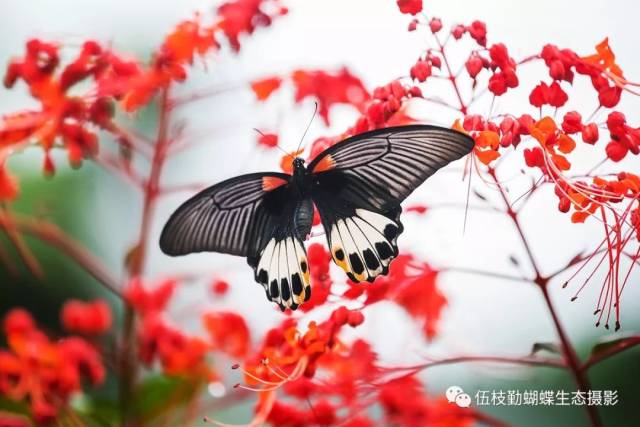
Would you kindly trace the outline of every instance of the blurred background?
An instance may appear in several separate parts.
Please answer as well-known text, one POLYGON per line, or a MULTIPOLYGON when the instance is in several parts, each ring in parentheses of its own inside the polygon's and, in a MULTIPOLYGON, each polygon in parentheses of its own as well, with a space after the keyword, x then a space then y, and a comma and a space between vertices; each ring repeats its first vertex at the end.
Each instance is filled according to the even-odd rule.
MULTIPOLYGON (((167 185, 208 185, 241 173, 277 169, 281 153, 257 148, 254 127, 279 133, 282 148, 294 150, 314 109, 311 102, 292 108, 291 93, 283 92, 265 104, 257 104, 246 83, 260 77, 285 73, 296 68, 336 69, 347 65, 370 89, 404 75, 426 46, 424 34, 406 32, 409 16, 398 13, 394 0, 291 0, 289 14, 244 42, 240 55, 224 53, 194 67, 189 79, 178 89, 185 94, 212 89, 221 93, 178 111, 193 147, 170 160, 162 178, 167 185)), ((441 276, 440 285, 448 299, 435 341, 427 343, 401 310, 383 303, 371 308, 358 334, 374 337, 382 361, 394 365, 459 354, 520 355, 530 353, 533 343, 558 341, 539 290, 523 284, 452 273, 441 276)), ((426 15, 441 17, 446 27, 479 19, 487 23, 489 43, 505 42, 516 59, 536 53, 548 42, 585 55, 593 52, 593 46, 608 36, 620 66, 631 81, 640 79, 635 27, 640 6, 634 1, 533 1, 426 1, 426 15)), ((9 168, 19 176, 22 187, 16 210, 48 217, 92 249, 119 276, 123 276, 122 258, 137 236, 142 198, 127 183, 88 162, 79 170, 68 169, 62 153, 54 179, 44 179, 41 173, 42 150, 29 149, 11 158, 9 168)), ((205 0, 157 1, 4 0, 0 21, 0 65, 23 52, 25 40, 36 36, 74 46, 89 38, 111 43, 116 50, 146 57, 174 25, 197 10, 209 12, 217 3, 205 0)), ((464 210, 443 208, 430 211, 426 217, 405 215, 405 231, 399 245, 437 267, 462 265, 520 275, 526 264, 520 243, 507 217, 471 210, 463 233, 464 210), (509 256, 522 261, 522 268, 509 261, 509 256)), ((175 259, 164 256, 156 245, 150 246, 149 280, 178 272, 200 274, 209 279, 192 281, 180 288, 172 307, 176 320, 197 332, 199 313, 211 308, 229 308, 247 315, 256 337, 276 323, 282 316, 264 301, 263 291, 255 283, 244 259, 215 254, 200 254, 175 259), (223 299, 212 298, 207 288, 211 277, 220 277, 232 283, 231 294, 223 299)), ((16 305, 24 306, 52 331, 58 330, 58 308, 66 298, 106 297, 97 283, 55 251, 32 239, 28 240, 46 271, 45 280, 37 280, 26 271, 16 276, 0 270, 0 315, 16 305)), ((602 225, 594 220, 577 226, 557 210, 551 187, 537 193, 522 215, 526 233, 545 273, 555 271, 579 252, 598 245, 602 225)), ((428 391, 437 394, 456 384, 473 396, 477 390, 576 390, 567 374, 546 369, 469 365, 434 368, 423 374, 428 391)), ((634 425, 640 393, 640 348, 612 358, 591 371, 594 389, 619 390, 619 405, 600 409, 606 425, 634 425)), ((570 336, 584 357, 594 344, 615 334, 611 330, 595 329, 593 313, 603 277, 600 273, 574 303, 569 302, 575 288, 561 289, 562 278, 551 284, 552 297, 570 336)), ((585 420, 580 407, 484 407, 487 411, 516 425, 581 425, 585 420)), ((464 203, 467 183, 462 181, 462 164, 452 164, 416 191, 406 205, 464 203)), ((615 337, 640 329, 640 275, 635 271, 621 300, 622 328, 615 337)), ((305 141, 342 132, 357 116, 349 107, 336 107, 331 114, 332 127, 328 129, 316 118, 305 141)), ((523 162, 513 157, 500 173, 514 198, 525 190, 529 180, 519 172, 523 162)), ((0 115, 34 105, 21 85, 12 91, 0 90, 0 115)), ((154 219, 154 242, 169 214, 192 193, 188 191, 162 198, 154 219)), ((598 102, 585 82, 579 81, 571 108, 589 116, 598 102)), ((415 114, 428 122, 450 126, 455 116, 434 105, 416 105, 415 114)), ((519 114, 537 114, 528 103, 526 90, 493 108, 519 114)), ((156 115, 152 107, 129 119, 141 132, 153 133, 156 115)), ((640 100, 624 94, 620 108, 634 126, 640 121, 640 100)), ((532 86, 545 72, 539 64, 522 69, 521 80, 532 86)), ((588 170, 601 159, 580 151, 571 158, 588 170)), ((489 200, 498 200, 494 191, 478 180, 472 185, 489 200)), ((637 172, 640 164, 636 156, 621 168, 637 172)), ((445 86, 434 90, 448 100, 452 95, 445 86)), ((98 392, 112 393, 113 381, 98 392)), ((246 420, 246 414, 235 413, 230 416, 246 420)))

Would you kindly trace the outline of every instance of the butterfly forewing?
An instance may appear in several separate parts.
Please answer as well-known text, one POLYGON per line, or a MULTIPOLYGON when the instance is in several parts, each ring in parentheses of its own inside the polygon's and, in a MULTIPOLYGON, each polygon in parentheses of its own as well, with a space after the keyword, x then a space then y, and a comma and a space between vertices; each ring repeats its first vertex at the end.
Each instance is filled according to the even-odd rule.
POLYGON ((430 126, 417 125, 383 129, 354 136, 343 141, 326 150, 309 164, 309 169, 313 176, 313 199, 318 208, 334 261, 355 281, 373 281, 378 275, 387 273, 389 262, 398 255, 397 237, 404 230, 400 221, 400 203, 425 180, 445 165, 469 153, 473 147, 473 140, 468 136, 452 130, 430 126))
POLYGON ((371 193, 374 199, 378 197, 382 187, 395 201, 402 201, 425 180, 438 170, 452 161, 456 160, 469 153, 474 145, 472 138, 459 132, 448 129, 424 125, 413 125, 378 130, 357 135, 347 139, 327 149, 309 164, 309 170, 319 175, 338 172, 357 178, 347 191, 355 196, 356 192, 371 193))
POLYGON ((289 189, 290 175, 275 173, 257 173, 237 177, 224 181, 204 190, 183 203, 172 215, 162 231, 160 242, 160 247, 165 254, 176 256, 195 252, 212 251, 243 256, 253 255, 264 247, 283 212, 284 205, 291 197, 289 189))

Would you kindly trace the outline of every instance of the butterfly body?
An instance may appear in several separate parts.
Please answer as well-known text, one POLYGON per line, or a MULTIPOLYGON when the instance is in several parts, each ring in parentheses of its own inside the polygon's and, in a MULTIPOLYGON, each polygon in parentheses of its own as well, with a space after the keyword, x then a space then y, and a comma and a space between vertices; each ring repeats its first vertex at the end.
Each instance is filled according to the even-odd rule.
POLYGON ((381 274, 387 274, 390 263, 398 254, 397 239, 404 229, 399 218, 402 211, 400 203, 427 178, 444 165, 470 152, 474 141, 465 134, 435 126, 415 125, 382 129, 354 136, 327 149, 308 164, 301 158, 294 158, 292 174, 272 173, 258 173, 239 176, 212 186, 188 200, 171 216, 162 233, 160 241, 161 250, 170 255, 181 255, 194 252, 213 251, 245 256, 254 270, 255 280, 262 285, 268 298, 282 309, 295 309, 311 297, 310 270, 303 242, 311 231, 315 205, 321 218, 333 260, 355 282, 372 281, 381 274))

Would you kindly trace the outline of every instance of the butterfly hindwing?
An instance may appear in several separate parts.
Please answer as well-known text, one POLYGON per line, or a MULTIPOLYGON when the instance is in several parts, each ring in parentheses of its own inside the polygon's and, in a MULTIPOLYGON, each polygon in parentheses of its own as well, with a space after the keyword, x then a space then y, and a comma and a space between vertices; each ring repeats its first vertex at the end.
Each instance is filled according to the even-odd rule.
POLYGON ((265 246, 254 256, 248 257, 248 262, 254 269, 256 281, 262 285, 265 290, 268 299, 278 304, 281 309, 289 308, 294 309, 309 299, 311 294, 309 266, 305 248, 303 242, 311 228, 313 209, 310 199, 300 199, 287 202, 282 214, 271 231, 270 236, 265 246))
POLYGON ((387 210, 383 211, 371 206, 362 207, 357 206, 347 199, 319 190, 314 195, 314 200, 318 209, 326 235, 331 254, 335 263, 344 270, 348 277, 355 282, 367 281, 371 282, 379 275, 387 274, 390 262, 398 255, 397 239, 403 229, 399 216, 402 208, 397 204, 389 205, 387 210))
POLYGON ((334 261, 342 268, 353 281, 373 281, 378 275, 387 273, 389 264, 398 254, 397 239, 403 228, 400 219, 400 203, 425 180, 443 166, 469 153, 475 144, 469 136, 449 129, 423 125, 415 125, 383 129, 356 135, 328 148, 309 164, 308 168, 313 177, 312 197, 319 211, 334 261))

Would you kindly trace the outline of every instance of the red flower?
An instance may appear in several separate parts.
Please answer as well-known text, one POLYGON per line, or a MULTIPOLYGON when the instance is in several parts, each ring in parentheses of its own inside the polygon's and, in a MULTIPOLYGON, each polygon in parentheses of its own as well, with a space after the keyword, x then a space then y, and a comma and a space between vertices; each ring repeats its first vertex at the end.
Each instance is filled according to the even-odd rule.
POLYGON ((12 400, 25 400, 29 402, 33 418, 39 423, 51 422, 56 416, 58 409, 66 404, 72 393, 81 391, 83 375, 93 384, 103 383, 105 376, 105 371, 99 353, 86 341, 77 337, 71 337, 53 342, 37 328, 29 313, 21 309, 13 309, 4 318, 4 329, 9 350, 0 350, 0 393, 12 400))
POLYGON ((270 97, 273 92, 280 88, 283 80, 279 77, 271 77, 259 80, 258 80, 251 83, 251 87, 258 101, 264 101, 270 97))
POLYGON ((389 381, 381 387, 379 397, 386 419, 386 424, 393 425, 400 425, 408 427, 420 427, 426 425, 457 427, 469 427, 474 424, 473 414, 469 411, 455 405, 451 405, 444 399, 432 400, 427 396, 418 380, 412 376, 404 376, 399 379, 389 381))
POLYGON ((548 44, 543 47, 540 55, 549 69, 549 75, 555 80, 564 80, 572 83, 574 74, 572 69, 577 63, 579 59, 577 55, 572 51, 568 49, 560 49, 554 45, 548 44))
POLYGON ((128 303, 132 305, 135 309, 144 315, 154 312, 162 311, 168 303, 172 295, 177 282, 172 279, 165 280, 156 285, 153 290, 147 290, 140 278, 132 279, 125 291, 124 296, 128 303))
POLYGON ((335 104, 349 104, 363 111, 364 106, 370 97, 362 82, 345 68, 336 73, 330 73, 319 70, 298 70, 293 72, 292 77, 293 82, 296 89, 295 97, 295 101, 299 102, 309 97, 317 99, 319 106, 319 114, 324 119, 325 124, 329 125, 329 109, 335 104))
POLYGON ((485 23, 477 20, 472 22, 472 23, 467 29, 469 34, 478 44, 482 46, 486 46, 487 39, 486 38, 487 32, 485 23))
POLYGON ((229 41, 232 48, 237 51, 240 49, 240 36, 247 34, 252 34, 256 28, 269 26, 275 17, 284 15, 288 12, 286 8, 279 6, 279 1, 275 0, 233 0, 222 4, 218 9, 217 13, 220 20, 218 25, 222 30, 229 41))
POLYGON ((228 291, 230 286, 229 285, 227 281, 221 280, 217 279, 219 280, 214 280, 210 287, 211 290, 214 295, 219 296, 225 295, 228 291))
POLYGON ((553 106, 557 108, 562 106, 567 102, 568 98, 567 94, 562 89, 558 83, 555 81, 549 86, 543 82, 542 82, 533 89, 529 97, 529 100, 532 105, 537 107, 541 107, 546 104, 553 106))
POLYGON ((429 27, 431 32, 435 34, 436 33, 437 33, 441 30, 443 25, 441 19, 436 17, 433 17, 429 22, 429 27))
POLYGON ((431 74, 431 65, 428 61, 422 60, 418 60, 415 65, 411 67, 410 73, 411 77, 416 80, 420 82, 424 82, 431 74))
POLYGON ((622 92, 622 88, 615 86, 605 86, 598 91, 598 98, 601 106, 608 108, 612 108, 616 106, 619 102, 621 97, 622 92))
POLYGON ((598 141, 599 137, 599 133, 598 126, 594 123, 589 123, 583 127, 581 134, 582 138, 584 142, 590 144, 594 144, 598 141))
MULTIPOLYGON (((28 85, 31 94, 40 104, 40 109, 14 114, 4 117, 0 132, 0 145, 5 146, 36 140, 46 152, 51 149, 58 138, 65 145, 71 165, 78 166, 84 158, 95 156, 98 150, 97 138, 92 127, 111 128, 110 115, 95 113, 110 102, 103 97, 94 95, 83 97, 69 93, 71 88, 87 78, 97 79, 105 68, 104 61, 105 53, 97 43, 90 41, 85 43, 76 59, 59 70, 60 62, 57 45, 34 39, 27 43, 24 57, 11 62, 8 67, 4 82, 6 87, 11 88, 18 80, 22 80, 28 85)), ((46 161, 51 162, 47 154, 46 161)), ((53 172, 50 166, 48 172, 53 172)))
POLYGON ((436 288, 436 280, 438 276, 438 272, 425 263, 414 263, 410 256, 400 256, 392 266, 393 271, 389 273, 397 276, 396 283, 400 280, 401 286, 398 286, 398 291, 394 298, 399 305, 406 309, 408 313, 421 322, 424 334, 429 339, 435 338, 437 330, 437 323, 440 317, 442 308, 446 305, 447 301, 443 294, 436 288))
POLYGON ((565 133, 571 134, 576 133, 581 131, 583 126, 581 122, 582 118, 578 112, 574 111, 570 111, 565 114, 563 120, 562 124, 562 128, 565 133))
POLYGON ((274 148, 278 146, 278 136, 277 134, 269 133, 260 133, 258 137, 258 144, 265 147, 270 148, 274 148))
POLYGON ((483 67, 483 62, 481 58, 476 54, 472 54, 465 63, 465 67, 470 77, 475 79, 483 67))
POLYGON ((143 317, 138 337, 139 343, 138 347, 140 360, 150 366, 155 360, 159 361, 165 373, 172 375, 211 376, 212 372, 206 363, 205 356, 210 347, 203 338, 187 335, 166 322, 159 313, 151 313, 143 317))
POLYGON ((467 30, 465 26, 461 25, 457 25, 452 28, 451 33, 454 38, 454 39, 458 40, 464 35, 467 30))
POLYGON ((225 352, 233 357, 238 358, 245 356, 249 348, 250 340, 250 332, 243 317, 235 313, 229 312, 208 312, 203 317, 203 321, 205 328, 210 334, 212 346, 216 349, 225 352))
POLYGON ((10 201, 16 198, 19 192, 18 184, 16 178, 10 174, 5 165, 5 160, 0 153, 0 201, 10 201))
POLYGON ((62 323, 65 329, 70 332, 75 332, 88 335, 95 335, 104 333, 110 329, 112 324, 111 310, 108 304, 103 300, 97 300, 87 303, 76 300, 70 300, 65 303, 62 309, 61 315, 62 323))
POLYGON ((496 70, 489 80, 488 88, 494 95, 499 96, 505 93, 508 89, 517 87, 519 83, 516 73, 516 62, 509 56, 507 48, 504 44, 499 43, 491 46, 489 51, 491 62, 490 64, 491 68, 496 70))
POLYGON ((606 151, 607 157, 609 157, 612 161, 617 162, 621 161, 625 157, 628 152, 628 148, 623 144, 619 141, 613 140, 608 143, 606 147, 606 151))
POLYGON ((422 0, 397 0, 397 4, 401 12, 401 13, 415 15, 421 12, 423 8, 422 0))

